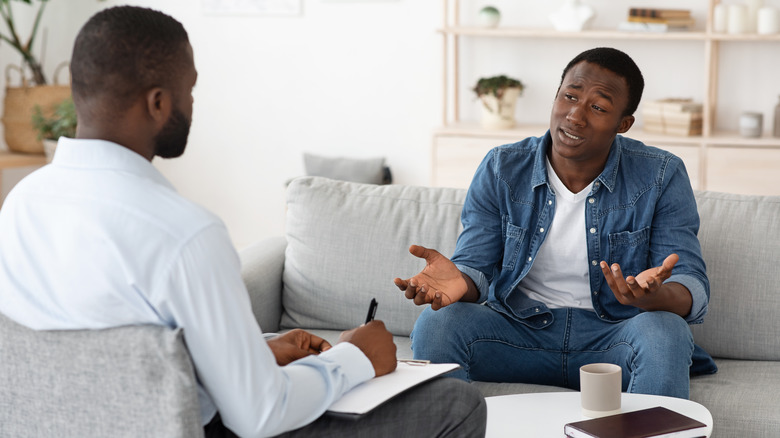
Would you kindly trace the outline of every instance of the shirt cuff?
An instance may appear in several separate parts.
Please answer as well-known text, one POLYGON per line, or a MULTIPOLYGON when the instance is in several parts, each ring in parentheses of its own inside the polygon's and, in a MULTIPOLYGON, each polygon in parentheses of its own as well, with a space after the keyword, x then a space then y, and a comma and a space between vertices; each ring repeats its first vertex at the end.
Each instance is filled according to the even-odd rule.
POLYGON ((708 297, 704 285, 697 279, 691 275, 681 274, 673 275, 665 282, 676 282, 686 287, 691 294, 692 298, 692 305, 690 313, 685 319, 688 323, 695 324, 701 323, 708 309, 708 297))
POLYGON ((375 371, 371 362, 363 352, 356 346, 348 342, 341 342, 328 350, 319 354, 318 357, 329 362, 338 364, 343 371, 343 375, 346 376, 347 386, 342 390, 345 392, 362 383, 372 379, 375 375, 375 371))
POLYGON ((489 289, 489 285, 487 280, 484 274, 480 271, 465 265, 457 264, 456 263, 456 267, 464 274, 468 275, 472 280, 475 284, 479 292, 479 296, 476 302, 481 303, 485 302, 487 298, 489 289))

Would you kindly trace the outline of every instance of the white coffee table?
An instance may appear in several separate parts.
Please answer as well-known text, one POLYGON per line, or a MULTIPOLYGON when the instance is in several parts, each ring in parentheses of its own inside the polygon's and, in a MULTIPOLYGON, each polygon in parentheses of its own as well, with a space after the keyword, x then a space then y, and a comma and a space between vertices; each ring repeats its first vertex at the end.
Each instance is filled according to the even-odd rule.
MULTIPOLYGON (((564 427, 566 423, 588 419, 581 414, 580 392, 553 392, 551 393, 534 393, 487 397, 488 418, 487 423, 487 438, 516 437, 552 437, 559 438, 564 436, 564 427)), ((707 425, 706 437, 712 434, 713 418, 707 408, 695 402, 677 398, 650 395, 623 393, 621 403, 621 411, 628 412, 658 406, 662 406, 693 418, 707 425)))

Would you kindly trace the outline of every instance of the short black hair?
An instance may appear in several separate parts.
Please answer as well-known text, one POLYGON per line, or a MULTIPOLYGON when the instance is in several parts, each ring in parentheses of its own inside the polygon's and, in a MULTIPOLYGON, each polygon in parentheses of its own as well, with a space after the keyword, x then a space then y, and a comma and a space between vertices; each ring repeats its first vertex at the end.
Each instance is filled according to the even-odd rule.
POLYGON ((601 67, 609 70, 625 79, 628 86, 628 103, 623 115, 626 116, 633 115, 637 109, 641 99, 644 87, 644 80, 641 71, 633 60, 625 53, 617 49, 605 47, 599 47, 584 51, 571 60, 565 68, 561 77, 561 86, 568 71, 577 64, 583 61, 595 64, 601 67))
POLYGON ((186 60, 184 56, 188 35, 181 23, 166 14, 148 8, 121 6, 102 10, 89 19, 80 31, 75 40, 71 62, 71 88, 76 105, 93 97, 109 98, 112 107, 100 110, 123 110, 130 106, 135 98, 145 91, 157 86, 170 87, 179 76, 186 60))

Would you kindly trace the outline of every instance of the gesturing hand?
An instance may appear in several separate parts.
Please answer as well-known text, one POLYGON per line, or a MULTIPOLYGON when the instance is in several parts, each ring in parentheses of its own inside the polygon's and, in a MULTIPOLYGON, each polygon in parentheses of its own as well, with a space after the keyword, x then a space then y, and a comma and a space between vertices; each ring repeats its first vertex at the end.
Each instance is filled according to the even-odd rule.
POLYGON ((629 276, 624 278, 620 266, 616 263, 609 267, 605 261, 601 262, 600 266, 605 277, 607 283, 617 299, 621 304, 630 305, 648 310, 652 310, 659 307, 657 292, 663 286, 663 282, 670 277, 673 268, 679 259, 678 254, 670 254, 663 262, 661 266, 648 269, 635 276, 629 276))
POLYGON ((325 340, 317 336, 300 329, 294 329, 289 332, 275 337, 266 342, 272 351, 276 359, 278 365, 283 366, 288 364, 296 360, 312 354, 318 354, 331 348, 331 344, 325 340))
POLYGON ((412 245, 409 249, 410 254, 426 260, 426 266, 420 273, 406 280, 395 278, 394 283, 401 291, 405 291, 405 297, 413 300, 416 305, 422 305, 430 303, 433 310, 437 310, 460 300, 468 292, 468 285, 461 272, 450 260, 435 250, 416 245, 412 245))

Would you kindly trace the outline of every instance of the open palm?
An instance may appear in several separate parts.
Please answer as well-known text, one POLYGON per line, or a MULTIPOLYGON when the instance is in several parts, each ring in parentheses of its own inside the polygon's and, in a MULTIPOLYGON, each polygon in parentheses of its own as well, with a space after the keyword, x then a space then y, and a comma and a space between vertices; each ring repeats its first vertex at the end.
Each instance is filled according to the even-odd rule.
POLYGON ((398 278, 394 279, 396 286, 405 293, 406 298, 413 300, 416 305, 430 304, 434 311, 458 301, 466 294, 468 287, 461 273, 452 261, 435 250, 416 245, 412 245, 408 250, 411 254, 426 261, 426 265, 420 273, 406 280, 398 278))

